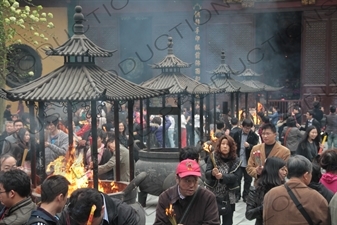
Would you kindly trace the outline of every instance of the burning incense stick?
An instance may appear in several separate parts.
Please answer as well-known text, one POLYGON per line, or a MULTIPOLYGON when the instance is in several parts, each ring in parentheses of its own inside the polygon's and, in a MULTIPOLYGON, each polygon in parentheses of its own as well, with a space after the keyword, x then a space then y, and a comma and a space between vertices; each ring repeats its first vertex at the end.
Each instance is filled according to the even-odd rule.
POLYGON ((94 213, 96 209, 96 205, 92 205, 88 220, 86 225, 92 225, 93 217, 94 217, 94 213))
POLYGON ((172 225, 177 225, 176 219, 175 217, 174 210, 172 206, 172 204, 170 204, 169 208, 167 208, 166 207, 165 212, 168 217, 171 224, 172 225))

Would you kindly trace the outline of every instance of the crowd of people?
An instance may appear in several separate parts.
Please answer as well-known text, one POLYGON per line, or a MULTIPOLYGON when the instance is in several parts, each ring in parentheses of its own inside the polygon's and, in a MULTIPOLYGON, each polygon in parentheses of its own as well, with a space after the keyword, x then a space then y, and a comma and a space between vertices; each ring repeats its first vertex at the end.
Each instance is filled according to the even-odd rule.
MULTIPOLYGON (((121 181, 130 181, 129 162, 129 149, 132 144, 135 152, 133 162, 136 163, 138 150, 148 145, 158 148, 168 147, 177 148, 177 129, 181 129, 181 159, 166 190, 159 197, 154 224, 170 224, 173 219, 179 224, 217 224, 232 225, 236 203, 242 199, 246 204, 246 218, 250 220, 256 219, 256 224, 337 224, 337 158, 337 118, 335 105, 329 108, 330 114, 324 115, 317 105, 306 113, 306 122, 301 126, 302 116, 299 107, 294 107, 293 111, 284 115, 279 114, 276 107, 272 107, 270 115, 258 114, 261 125, 257 128, 247 112, 238 118, 225 116, 223 121, 213 124, 216 128, 210 153, 205 157, 206 167, 203 171, 199 165, 199 157, 189 157, 195 155, 199 156, 202 139, 200 133, 200 113, 200 105, 196 106, 194 120, 192 124, 191 109, 183 108, 181 116, 181 127, 177 128, 177 116, 149 115, 150 121, 146 121, 146 109, 143 114, 145 118, 141 119, 139 110, 135 110, 132 130, 128 130, 128 116, 127 107, 123 105, 119 114, 119 124, 115 124, 111 107, 107 106, 97 119, 97 135, 98 173, 100 179, 115 179, 116 159, 114 152, 116 147, 115 130, 119 132, 121 181), (328 150, 323 150, 322 138, 326 135, 328 150), (186 154, 185 151, 194 151, 196 154, 186 154), (134 142, 130 143, 129 139, 131 135, 134 142), (245 183, 241 189, 242 177, 245 183)), ((18 217, 16 210, 22 206, 28 213, 21 217, 20 224, 36 218, 43 219, 45 224, 82 224, 87 223, 93 204, 96 208, 93 214, 92 224, 137 224, 137 215, 127 204, 109 198, 104 194, 92 189, 80 189, 75 191, 67 201, 68 182, 63 176, 52 175, 53 169, 49 167, 40 172, 49 175, 42 185, 41 204, 37 207, 31 194, 30 177, 30 146, 35 143, 37 155, 37 170, 41 167, 41 152, 44 151, 46 166, 58 157, 65 155, 69 148, 67 122, 53 114, 45 119, 45 142, 44 149, 39 149, 39 140, 30 141, 29 123, 19 117, 6 121, 6 128, 3 134, 0 162, 2 173, 0 177, 0 200, 3 206, 0 216, 0 224, 16 224, 12 219, 18 217), (56 213, 61 218, 55 219, 56 213)), ((80 108, 74 115, 73 127, 75 148, 78 155, 82 154, 84 165, 88 170, 92 169, 92 158, 91 116, 88 108, 80 108)), ((217 111, 204 114, 204 120, 211 115, 218 115, 217 111)), ((213 125, 205 123, 206 127, 213 125)))

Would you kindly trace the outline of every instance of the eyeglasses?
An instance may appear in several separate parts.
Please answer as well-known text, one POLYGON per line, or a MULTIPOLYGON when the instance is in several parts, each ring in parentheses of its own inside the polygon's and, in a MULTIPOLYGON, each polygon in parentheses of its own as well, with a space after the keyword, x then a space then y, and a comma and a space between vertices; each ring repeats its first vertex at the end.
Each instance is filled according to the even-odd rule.
POLYGON ((274 133, 262 133, 262 136, 269 136, 273 134, 274 133))

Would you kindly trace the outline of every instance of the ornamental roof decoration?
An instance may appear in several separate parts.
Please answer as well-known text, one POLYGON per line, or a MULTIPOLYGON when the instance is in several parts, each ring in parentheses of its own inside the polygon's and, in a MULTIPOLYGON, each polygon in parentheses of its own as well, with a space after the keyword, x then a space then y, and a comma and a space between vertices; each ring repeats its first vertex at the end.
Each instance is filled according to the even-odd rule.
POLYGON ((94 43, 88 38, 84 34, 84 25, 83 27, 84 16, 82 13, 82 6, 76 6, 75 8, 74 21, 75 19, 74 31, 74 35, 66 42, 62 45, 56 48, 50 48, 49 50, 45 50, 45 53, 49 56, 81 56, 102 57, 111 57, 116 50, 110 51, 102 48, 98 46, 94 43))
POLYGON ((217 89, 218 88, 213 88, 206 84, 201 83, 182 73, 180 71, 181 68, 188 68, 192 64, 184 62, 177 57, 173 53, 173 44, 172 37, 168 37, 168 55, 159 63, 152 65, 152 68, 157 69, 161 69, 162 73, 159 75, 142 83, 141 85, 146 88, 157 89, 169 88, 169 94, 204 94, 217 93, 226 92, 225 88, 217 89))
POLYGON ((152 65, 150 66, 154 69, 174 68, 188 68, 193 64, 191 63, 187 63, 183 61, 177 57, 173 54, 173 41, 172 37, 168 37, 168 55, 160 62, 152 65))
POLYGON ((257 73, 256 72, 249 68, 247 68, 244 72, 238 75, 238 77, 242 77, 245 79, 240 82, 246 85, 254 88, 261 89, 265 91, 277 91, 282 89, 284 87, 274 87, 266 84, 256 79, 257 78, 262 75, 257 73))
POLYGON ((245 93, 254 92, 260 91, 261 89, 254 88, 246 85, 232 78, 231 75, 233 75, 238 72, 237 71, 233 71, 225 62, 225 54, 223 50, 221 53, 221 63, 216 69, 211 72, 213 74, 211 78, 211 82, 210 86, 213 88, 226 88, 226 92, 241 92, 245 93))
POLYGON ((66 46, 62 52, 59 47, 50 55, 64 56, 65 61, 64 65, 44 76, 25 84, 7 91, 3 89, 1 90, 6 93, 7 98, 13 101, 19 100, 34 101, 77 101, 100 100, 131 100, 155 97, 169 93, 169 88, 152 90, 131 82, 121 77, 114 73, 101 68, 95 64, 94 56, 111 56, 113 52, 100 49, 92 42, 82 34, 83 28, 82 22, 84 19, 81 6, 76 6, 76 12, 74 18, 76 20, 75 29, 75 33, 71 40, 80 36, 79 42, 72 41, 68 41, 62 46, 66 46), (91 49, 86 45, 82 43, 90 43, 91 49), (86 53, 82 54, 85 49, 86 53), (81 55, 81 58, 76 57, 81 55))

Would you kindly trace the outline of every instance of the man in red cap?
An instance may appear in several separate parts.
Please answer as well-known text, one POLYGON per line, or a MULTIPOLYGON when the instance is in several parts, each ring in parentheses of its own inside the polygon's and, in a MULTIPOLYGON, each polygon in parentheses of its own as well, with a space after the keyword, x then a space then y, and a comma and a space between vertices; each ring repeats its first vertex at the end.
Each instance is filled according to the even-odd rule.
POLYGON ((179 163, 176 169, 176 178, 177 184, 163 192, 159 197, 156 212, 156 217, 154 225, 159 225, 170 224, 170 212, 175 219, 178 225, 186 225, 190 224, 197 225, 201 224, 216 225, 220 225, 218 210, 215 195, 207 189, 198 186, 198 179, 201 175, 199 164, 195 160, 187 159, 179 163), (173 212, 169 211, 173 208, 173 212))

